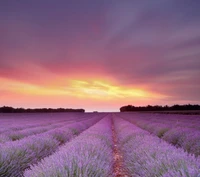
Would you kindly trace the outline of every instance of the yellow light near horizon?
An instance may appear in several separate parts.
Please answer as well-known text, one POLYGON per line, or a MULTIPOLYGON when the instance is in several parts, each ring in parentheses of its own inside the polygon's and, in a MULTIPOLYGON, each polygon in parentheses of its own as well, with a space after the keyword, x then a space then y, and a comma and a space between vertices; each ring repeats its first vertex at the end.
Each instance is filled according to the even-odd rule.
POLYGON ((115 85, 104 81, 96 80, 89 81, 75 80, 71 80, 70 83, 72 85, 68 86, 74 89, 73 90, 79 93, 84 97, 90 97, 102 99, 106 99, 125 98, 135 97, 139 98, 156 97, 161 97, 161 95, 156 94, 140 89, 130 88, 122 86, 115 85))
POLYGON ((79 80, 73 79, 66 81, 66 84, 60 85, 59 84, 52 86, 42 86, 31 84, 24 83, 11 80, 5 80, 0 79, 1 82, 4 83, 4 87, 0 89, 5 89, 16 93, 30 95, 56 96, 68 96, 80 98, 85 99, 108 100, 124 99, 129 98, 161 98, 164 96, 162 95, 156 94, 148 91, 137 88, 128 87, 124 86, 120 86, 119 84, 114 84, 111 82, 98 79, 99 80, 89 79, 83 80, 79 80))

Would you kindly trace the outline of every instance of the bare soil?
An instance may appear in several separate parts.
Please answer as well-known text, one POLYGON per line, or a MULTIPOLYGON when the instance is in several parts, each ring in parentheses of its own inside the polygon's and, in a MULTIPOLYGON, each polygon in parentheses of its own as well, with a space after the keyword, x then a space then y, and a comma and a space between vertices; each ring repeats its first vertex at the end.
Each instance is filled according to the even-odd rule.
POLYGON ((114 128, 114 124, 112 122, 112 130, 113 140, 114 146, 113 150, 114 164, 114 169, 113 167, 114 172, 113 172, 115 177, 130 177, 130 176, 127 171, 123 166, 123 156, 118 147, 117 138, 117 136, 114 128))

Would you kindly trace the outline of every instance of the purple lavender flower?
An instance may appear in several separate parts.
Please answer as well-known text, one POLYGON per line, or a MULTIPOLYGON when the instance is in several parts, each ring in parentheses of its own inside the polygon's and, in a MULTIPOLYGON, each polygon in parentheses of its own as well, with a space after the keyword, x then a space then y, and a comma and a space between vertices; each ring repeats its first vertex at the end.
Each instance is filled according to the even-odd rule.
POLYGON ((123 153, 124 157, 124 165, 127 169, 130 172, 131 176, 140 177, 142 176, 147 177, 161 177, 165 176, 166 177, 170 176, 177 177, 181 177, 185 176, 190 177, 197 177, 200 173, 200 168, 199 166, 200 162, 200 158, 196 158, 193 156, 188 154, 181 149, 178 149, 155 136, 150 135, 149 133, 122 119, 116 118, 115 121, 115 127, 118 134, 120 148, 123 153), (127 127, 123 131, 119 131, 123 127, 127 127))
POLYGON ((111 121, 109 118, 105 118, 73 140, 64 146, 58 151, 52 155, 42 160, 39 164, 35 166, 31 166, 31 170, 26 170, 24 174, 25 177, 41 177, 39 176, 47 177, 51 176, 68 177, 74 176, 83 177, 107 177, 112 175, 113 160, 112 153, 112 138, 111 121))

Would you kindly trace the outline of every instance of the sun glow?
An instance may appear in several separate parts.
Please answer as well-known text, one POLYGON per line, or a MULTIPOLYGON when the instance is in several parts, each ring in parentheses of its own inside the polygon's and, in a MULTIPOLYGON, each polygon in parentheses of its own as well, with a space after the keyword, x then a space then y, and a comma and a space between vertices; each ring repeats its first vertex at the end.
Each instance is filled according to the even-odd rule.
POLYGON ((89 81, 75 80, 71 80, 70 83, 71 88, 73 88, 73 90, 79 93, 81 93, 82 96, 103 99, 123 98, 130 97, 148 97, 149 95, 150 94, 142 90, 131 88, 126 88, 118 85, 114 85, 110 83, 103 81, 95 80, 89 81))
POLYGON ((5 78, 0 78, 0 104, 5 105, 9 105, 17 107, 49 107, 65 107, 80 108, 84 108, 91 111, 96 109, 105 111, 106 110, 112 110, 117 111, 120 106, 128 104, 146 105, 153 101, 156 102, 164 99, 167 97, 156 93, 152 92, 142 87, 136 86, 127 86, 120 84, 115 81, 107 79, 99 79, 99 77, 96 79, 87 77, 86 79, 77 77, 74 77, 74 79, 67 79, 63 77, 59 77, 58 79, 47 79, 44 83, 40 84, 35 83, 18 81, 5 78))
POLYGON ((122 86, 118 84, 114 84, 111 82, 105 81, 102 79, 88 79, 82 80, 74 79, 66 80, 64 84, 63 83, 61 84, 57 83, 57 85, 45 85, 47 86, 34 85, 26 83, 19 82, 11 80, 0 79, 1 83, 4 83, 2 87, 0 89, 8 90, 17 94, 29 95, 33 96, 35 95, 40 96, 65 96, 66 99, 68 96, 76 98, 85 99, 106 100, 131 99, 138 99, 161 98, 164 96, 162 95, 156 94, 143 89, 136 88, 132 87, 128 87, 122 86))

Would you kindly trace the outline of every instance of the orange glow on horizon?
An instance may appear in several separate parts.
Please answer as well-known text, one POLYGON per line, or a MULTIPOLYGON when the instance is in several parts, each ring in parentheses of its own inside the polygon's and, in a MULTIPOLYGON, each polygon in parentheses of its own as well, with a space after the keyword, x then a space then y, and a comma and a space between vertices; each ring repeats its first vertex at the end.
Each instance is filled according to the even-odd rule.
POLYGON ((135 100, 140 99, 145 99, 154 98, 158 99, 166 97, 163 95, 158 94, 142 89, 138 87, 128 87, 117 84, 112 83, 112 81, 106 81, 102 79, 90 79, 80 80, 76 79, 66 79, 64 85, 63 83, 59 85, 60 84, 54 85, 42 86, 16 81, 5 79, 0 79, 0 82, 3 83, 0 89, 3 90, 9 91, 13 93, 18 94, 34 96, 35 95, 40 96, 62 96, 66 97, 68 96, 81 99, 89 99, 103 101, 110 100, 110 101, 114 100, 123 99, 131 99, 131 98, 135 100))

